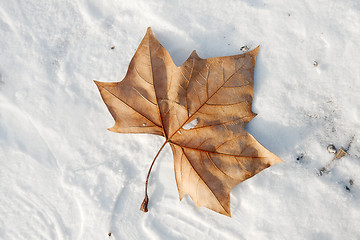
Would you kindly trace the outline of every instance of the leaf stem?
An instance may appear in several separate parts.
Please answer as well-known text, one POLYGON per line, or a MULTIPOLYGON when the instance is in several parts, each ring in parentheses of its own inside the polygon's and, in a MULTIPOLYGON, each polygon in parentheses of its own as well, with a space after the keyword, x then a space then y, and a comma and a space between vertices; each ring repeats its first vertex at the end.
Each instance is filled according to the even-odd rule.
POLYGON ((147 178, 146 176, 145 191, 145 196, 140 208, 140 210, 144 212, 148 212, 148 203, 149 199, 147 193, 148 180, 149 180, 150 173, 155 162, 160 153, 164 147, 168 142, 168 140, 166 140, 161 147, 154 158, 152 162, 148 171, 147 178))

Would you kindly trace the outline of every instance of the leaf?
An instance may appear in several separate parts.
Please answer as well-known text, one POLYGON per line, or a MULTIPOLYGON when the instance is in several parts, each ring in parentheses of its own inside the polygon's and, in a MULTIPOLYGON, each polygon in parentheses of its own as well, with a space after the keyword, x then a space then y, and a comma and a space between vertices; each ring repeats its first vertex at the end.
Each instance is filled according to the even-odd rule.
MULTIPOLYGON (((154 161, 165 144, 169 143, 173 152, 175 173, 177 186, 181 200, 188 193, 197 207, 203 206, 222 214, 230 216, 230 191, 233 187, 268 167, 283 161, 266 149, 249 134, 245 131, 244 126, 257 115, 251 111, 251 107, 253 95, 255 62, 259 47, 246 53, 238 55, 205 59, 200 58, 194 51, 182 66, 177 68, 168 52, 158 41, 149 27, 147 32, 130 63, 126 76, 121 82, 106 83, 102 82, 95 82, 107 107, 115 120, 115 125, 108 130, 119 133, 148 133, 163 136, 166 141, 156 156, 150 168, 147 179, 154 161)), ((147 182, 146 180, 145 195, 142 210, 147 211, 147 182)))

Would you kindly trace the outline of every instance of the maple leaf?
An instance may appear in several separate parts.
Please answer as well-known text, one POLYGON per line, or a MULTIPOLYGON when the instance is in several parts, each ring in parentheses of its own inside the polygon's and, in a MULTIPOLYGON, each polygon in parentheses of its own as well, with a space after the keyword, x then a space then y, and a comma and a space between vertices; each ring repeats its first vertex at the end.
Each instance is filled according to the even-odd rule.
POLYGON ((266 149, 252 136, 244 130, 244 126, 257 115, 251 111, 251 106, 253 97, 254 75, 255 62, 259 47, 246 53, 232 56, 202 59, 194 51, 182 66, 177 68, 168 52, 158 41, 149 27, 147 32, 130 63, 126 76, 121 82, 108 83, 95 81, 102 98, 115 121, 115 125, 108 130, 119 133, 148 133, 163 136, 165 141, 151 164, 146 180, 145 189, 145 198, 141 207, 142 211, 147 211, 148 200, 147 191, 148 180, 151 169, 157 157, 165 145, 169 143, 173 153, 175 174, 180 200, 188 193, 197 207, 203 206, 222 214, 230 216, 230 192, 233 187, 268 167, 283 161, 266 149))

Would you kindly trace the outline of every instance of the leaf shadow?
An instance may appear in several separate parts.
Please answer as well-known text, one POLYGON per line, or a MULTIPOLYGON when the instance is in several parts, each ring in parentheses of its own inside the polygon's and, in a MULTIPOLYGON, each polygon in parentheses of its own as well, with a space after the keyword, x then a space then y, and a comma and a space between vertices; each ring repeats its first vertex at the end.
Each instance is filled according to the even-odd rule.
POLYGON ((0 90, 3 84, 5 84, 5 82, 3 80, 2 74, 0 71, 0 90))
MULTIPOLYGON (((234 25, 230 24, 224 25, 220 27, 215 27, 210 22, 204 24, 207 26, 201 26, 201 28, 207 28, 207 31, 199 31, 195 29, 190 31, 185 31, 186 27, 178 28, 175 31, 172 29, 161 31, 154 31, 155 36, 170 54, 175 64, 178 66, 182 65, 189 56, 193 50, 196 50, 198 54, 201 58, 206 58, 227 56, 239 54, 243 53, 240 49, 243 45, 250 44, 245 41, 246 37, 241 40, 235 35, 238 33, 234 25)), ((260 44, 258 43, 250 43, 251 50, 260 44)), ((188 29, 191 29, 190 25, 188 29)))
MULTIPOLYGON (((247 132, 254 136, 262 145, 270 151, 277 155, 281 158, 283 156, 288 155, 288 153, 295 150, 298 144, 305 136, 309 134, 306 130, 306 126, 286 126, 280 123, 268 120, 259 116, 258 116, 249 122, 245 128, 247 132)), ((282 160, 286 162, 286 158, 282 160)))

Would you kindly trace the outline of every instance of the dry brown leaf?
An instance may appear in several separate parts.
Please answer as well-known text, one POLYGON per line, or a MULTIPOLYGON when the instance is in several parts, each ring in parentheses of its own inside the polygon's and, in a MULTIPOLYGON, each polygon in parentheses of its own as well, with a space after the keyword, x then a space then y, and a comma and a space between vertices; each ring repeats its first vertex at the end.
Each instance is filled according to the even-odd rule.
MULTIPOLYGON (((147 32, 130 63, 127 74, 121 82, 106 83, 102 82, 95 82, 107 107, 115 120, 115 125, 108 130, 119 133, 148 133, 163 136, 166 140, 156 156, 150 168, 147 179, 154 161, 166 143, 170 144, 173 152, 175 173, 180 200, 188 193, 198 208, 203 206, 222 214, 230 216, 230 191, 233 187, 268 167, 283 161, 266 149, 252 136, 244 130, 245 125, 256 116, 251 109, 253 94, 255 62, 259 47, 246 53, 238 55, 205 59, 200 58, 194 51, 182 66, 177 68, 168 52, 158 41, 149 27, 147 32)), ((142 210, 147 212, 147 182, 146 180, 145 199, 142 205, 142 210)))

